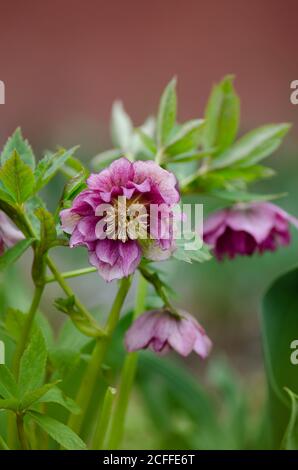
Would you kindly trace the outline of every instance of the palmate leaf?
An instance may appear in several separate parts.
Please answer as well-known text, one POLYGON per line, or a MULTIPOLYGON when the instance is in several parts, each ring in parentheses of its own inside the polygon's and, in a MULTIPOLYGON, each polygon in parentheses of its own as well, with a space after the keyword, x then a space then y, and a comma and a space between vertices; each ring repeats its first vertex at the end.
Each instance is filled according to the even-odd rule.
MULTIPOLYGON (((269 392, 269 409, 271 421, 272 439, 272 446, 275 448, 280 448, 284 436, 290 420, 291 412, 291 401, 285 387, 295 394, 298 394, 298 380, 297 365, 293 364, 291 360, 291 356, 292 352, 291 345, 293 341, 298 339, 298 298, 297 294, 298 276, 298 267, 283 275, 275 281, 267 292, 264 299, 262 311, 262 330, 263 346, 268 384, 269 392)), ((294 441, 297 449, 298 447, 298 427, 296 426, 291 433, 292 446, 294 441)))
POLYGON ((1 164, 3 165, 10 158, 14 151, 17 151, 21 158, 23 162, 30 166, 33 170, 35 167, 35 157, 31 147, 28 141, 23 138, 21 129, 17 128, 11 137, 9 137, 5 145, 1 155, 1 164))
POLYGON ((169 84, 168 84, 163 93, 160 101, 157 119, 157 141, 159 148, 165 145, 175 124, 176 120, 177 107, 176 86, 176 78, 173 78, 169 84))
POLYGON ((26 239, 21 241, 16 244, 16 245, 9 249, 5 251, 5 252, 0 258, 0 272, 5 269, 10 265, 14 263, 33 243, 34 239, 26 239))
POLYGON ((20 204, 26 201, 31 195, 33 193, 35 181, 34 176, 32 170, 30 166, 23 162, 18 152, 15 150, 12 154, 9 159, 7 159, 3 165, 0 170, 0 179, 3 185, 15 202, 20 204))
POLYGON ((27 413, 36 423, 39 427, 45 431, 53 439, 66 449, 71 450, 85 450, 86 446, 84 442, 68 427, 62 423, 48 416, 42 414, 35 411, 31 411, 27 413))

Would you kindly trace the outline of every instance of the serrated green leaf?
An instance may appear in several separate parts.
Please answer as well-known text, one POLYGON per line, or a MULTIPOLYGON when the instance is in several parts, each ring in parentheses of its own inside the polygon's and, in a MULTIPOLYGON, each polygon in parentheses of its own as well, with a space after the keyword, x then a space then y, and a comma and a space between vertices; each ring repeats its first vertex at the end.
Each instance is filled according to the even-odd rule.
POLYGON ((129 116, 125 111, 122 102, 116 101, 113 105, 112 110, 111 129, 112 139, 115 146, 125 151, 128 151, 130 143, 133 133, 133 125, 131 120, 129 116))
POLYGON ((15 245, 11 248, 7 249, 4 253, 0 258, 0 272, 8 267, 18 260, 22 255, 32 244, 34 240, 35 239, 24 239, 26 240, 22 240, 15 245))
POLYGON ((177 105, 176 90, 176 77, 167 85, 161 97, 158 113, 157 120, 157 141, 159 148, 165 145, 175 124, 176 120, 177 105))
POLYGON ((0 170, 0 179, 3 185, 9 192, 15 202, 20 203, 25 202, 29 198, 33 191, 35 182, 33 173, 31 167, 22 161, 19 154, 15 150, 10 158, 6 160, 4 164, 0 170))
POLYGON ((86 449, 85 443, 68 427, 55 419, 45 415, 43 415, 35 411, 31 411, 27 413, 44 431, 64 448, 70 450, 82 450, 86 449))
POLYGON ((236 163, 238 167, 240 166, 245 167, 254 165, 274 152, 278 148, 281 143, 283 138, 290 129, 290 124, 277 124, 267 125, 256 129, 246 134, 237 141, 228 149, 211 162, 211 168, 216 169, 226 167, 236 163))
POLYGON ((37 327, 32 333, 29 343, 21 359, 19 375, 19 383, 20 397, 27 393, 35 390, 41 386, 43 382, 45 371, 47 355, 45 340, 42 334, 37 327))
POLYGON ((60 168, 66 163, 68 159, 72 157, 75 152, 78 148, 78 145, 68 150, 61 148, 55 153, 50 153, 46 154, 44 158, 39 162, 35 171, 35 175, 36 183, 35 190, 38 191, 50 181, 55 175, 60 168))
POLYGON ((176 134, 171 138, 164 151, 166 155, 170 156, 174 156, 185 153, 198 148, 201 139, 204 126, 204 121, 200 119, 196 119, 188 122, 182 125, 176 134))
POLYGON ((23 328, 25 319, 26 319, 26 315, 22 312, 19 310, 11 308, 9 308, 6 315, 5 320, 5 328, 7 332, 14 341, 17 342, 20 336, 20 334, 23 328))
POLYGON ((23 162, 28 165, 33 169, 35 168, 35 157, 31 147, 27 139, 23 138, 21 129, 18 127, 10 138, 7 141, 2 152, 1 157, 1 164, 3 165, 6 161, 10 159, 11 156, 16 150, 23 162))
POLYGON ((239 123, 240 104, 239 99, 233 87, 233 76, 227 76, 218 84, 214 86, 210 95, 205 113, 206 122, 204 140, 207 148, 216 146, 218 153, 223 151, 232 144, 237 134, 239 123))
POLYGON ((24 395, 19 402, 18 407, 18 411, 23 411, 27 409, 37 402, 41 402, 43 397, 52 389, 54 388, 59 381, 57 381, 53 383, 46 384, 30 392, 24 394, 24 395))
POLYGON ((2 364, 0 366, 0 395, 5 399, 7 399, 18 396, 18 387, 14 377, 6 365, 2 364))
POLYGON ((53 387, 45 394, 40 398, 38 402, 41 403, 53 403, 58 404, 74 414, 78 414, 80 413, 80 409, 76 402, 69 397, 66 396, 62 391, 62 390, 57 387, 53 387))

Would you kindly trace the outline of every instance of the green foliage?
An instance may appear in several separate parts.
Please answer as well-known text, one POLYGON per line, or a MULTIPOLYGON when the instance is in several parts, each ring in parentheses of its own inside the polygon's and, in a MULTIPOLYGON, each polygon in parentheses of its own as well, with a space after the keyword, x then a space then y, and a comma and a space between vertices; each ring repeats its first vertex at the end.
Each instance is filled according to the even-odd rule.
POLYGON ((4 270, 5 269, 10 265, 14 263, 32 244, 34 240, 32 239, 24 239, 26 240, 22 240, 15 245, 11 248, 5 251, 5 252, 0 258, 0 271, 4 270))
POLYGON ((82 450, 86 449, 86 446, 82 440, 67 426, 57 420, 45 415, 43 415, 35 411, 31 411, 27 413, 36 423, 38 426, 48 434, 57 442, 66 449, 71 450, 82 450))
POLYGON ((37 328, 31 338, 31 340, 22 357, 20 365, 19 380, 18 385, 21 396, 22 395, 37 389, 41 387, 44 379, 47 356, 46 346, 44 338, 41 332, 37 328))
MULTIPOLYGON (((3 305, 0 321, 1 336, 10 341, 7 364, 13 364, 13 374, 8 367, 0 365, 0 431, 0 449, 15 448, 12 423, 6 418, 17 417, 20 435, 24 432, 30 447, 86 449, 82 436, 89 444, 95 427, 98 441, 102 443, 103 429, 109 426, 109 415, 114 413, 112 402, 107 404, 108 413, 103 413, 100 404, 118 382, 116 375, 122 366, 124 356, 123 337, 132 319, 132 313, 119 322, 115 335, 111 337, 111 324, 116 323, 123 291, 117 295, 107 326, 101 328, 102 312, 88 312, 65 279, 74 273, 60 273, 47 253, 57 245, 68 245, 68 238, 62 237, 59 213, 62 207, 70 207, 73 199, 85 188, 89 170, 74 155, 77 147, 49 152, 36 165, 34 153, 18 128, 7 142, 1 154, 0 183, 0 206, 24 233, 25 238, 0 256, 0 270, 4 272, 32 245, 33 253, 32 278, 36 288, 32 303, 27 293, 28 283, 24 291, 24 303, 30 305, 27 315, 13 305, 16 286, 5 285, 0 299, 3 305), (55 306, 68 317, 60 329, 56 320, 54 331, 43 313, 38 311, 45 283, 58 281, 65 297, 56 299, 55 306), (66 181, 57 207, 49 211, 39 191, 46 187, 59 171, 66 181), (21 345, 24 349, 17 355, 21 345)), ((268 433, 268 415, 271 420, 273 433, 270 447, 292 449, 298 447, 297 430, 297 373, 290 361, 290 345, 298 330, 296 297, 298 274, 296 270, 279 279, 266 295, 263 312, 263 340, 269 388, 269 412, 259 419, 254 437, 249 437, 250 409, 247 402, 249 393, 243 390, 229 367, 221 361, 211 363, 203 386, 182 363, 155 357, 150 353, 141 354, 137 380, 141 402, 146 408, 159 448, 233 448, 240 449, 268 445, 261 436, 268 433)), ((203 119, 195 118, 181 124, 177 116, 176 78, 168 84, 161 97, 156 118, 150 118, 136 128, 120 101, 115 103, 112 110, 111 131, 114 148, 98 154, 91 163, 96 170, 101 170, 122 155, 130 160, 153 160, 176 175, 182 195, 193 193, 210 196, 219 202, 232 203, 270 200, 282 196, 248 191, 248 185, 272 176, 274 172, 260 163, 278 148, 289 129, 289 124, 270 124, 251 131, 236 140, 239 126, 240 102, 233 85, 233 77, 227 75, 211 91, 203 119)), ((139 310, 164 306, 174 314, 179 312, 170 302, 175 293, 152 261, 143 259, 138 267, 141 275, 154 289, 154 295, 137 303, 139 310)), ((178 240, 174 258, 190 263, 207 261, 212 257, 198 234, 191 233, 178 240)), ((143 254, 149 245, 142 241, 143 254)), ((24 439, 19 441, 25 448, 24 439)))
POLYGON ((34 176, 32 170, 30 166, 23 162, 18 152, 15 150, 9 158, 5 160, 3 165, 0 170, 0 178, 1 182, 10 195, 16 203, 20 204, 24 202, 32 195, 34 188, 34 176))
POLYGON ((256 164, 274 152, 280 145, 283 138, 289 130, 291 126, 288 124, 270 124, 272 125, 267 125, 254 130, 246 134, 237 141, 231 147, 216 158, 212 163, 212 168, 223 168, 236 163, 240 166, 245 167, 256 164))
POLYGON ((27 139, 23 138, 21 129, 17 128, 15 132, 8 139, 1 154, 1 163, 3 166, 5 162, 10 159, 13 153, 17 152, 24 163, 31 167, 34 171, 35 165, 35 157, 32 149, 27 139))
POLYGON ((57 172, 73 155, 78 148, 79 147, 74 147, 68 150, 61 148, 57 152, 53 153, 47 153, 43 159, 39 161, 35 171, 36 191, 38 191, 43 187, 48 184, 50 180, 54 177, 57 172))
POLYGON ((164 91, 161 97, 157 117, 157 142, 159 148, 165 146, 174 127, 176 120, 177 107, 176 84, 176 78, 173 78, 167 86, 164 91))
MULTIPOLYGON (((275 281, 266 294, 263 305, 262 316, 262 325, 263 345, 266 369, 269 391, 269 399, 272 435, 272 444, 275 448, 281 446, 291 415, 291 402, 285 388, 296 394, 298 393, 298 384, 297 367, 291 361, 291 345, 293 341, 297 339, 298 329, 298 318, 297 314, 298 304, 297 291, 298 273, 298 269, 296 268, 275 281)), ((298 432, 297 427, 293 430, 291 425, 291 442, 295 441, 296 449, 298 445, 298 432)))
POLYGON ((181 126, 180 128, 174 136, 165 147, 165 153, 170 156, 172 156, 184 154, 198 147, 200 143, 204 126, 204 120, 197 119, 188 122, 181 126))
POLYGON ((208 101, 205 113, 206 124, 205 129, 204 143, 206 148, 216 147, 217 154, 222 152, 232 144, 237 134, 239 123, 240 102, 233 86, 233 76, 226 76, 220 83, 214 86, 208 101))

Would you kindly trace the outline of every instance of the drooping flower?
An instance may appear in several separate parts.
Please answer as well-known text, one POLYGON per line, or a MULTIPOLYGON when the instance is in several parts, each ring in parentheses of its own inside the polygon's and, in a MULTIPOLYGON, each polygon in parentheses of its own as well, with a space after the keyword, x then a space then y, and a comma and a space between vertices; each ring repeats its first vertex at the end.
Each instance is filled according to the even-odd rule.
POLYGON ((298 227, 298 220, 274 204, 267 202, 256 202, 248 204, 239 203, 234 206, 217 212, 211 215, 204 223, 204 241, 208 244, 213 247, 215 256, 220 260, 227 256, 232 259, 237 255, 249 256, 256 252, 262 253, 266 251, 274 251, 280 246, 289 244, 290 240, 289 222, 298 227))
POLYGON ((86 246, 89 252, 90 263, 97 268, 101 276, 108 281, 128 276, 135 271, 143 256, 149 259, 160 260, 168 258, 175 248, 172 231, 169 222, 171 218, 171 211, 175 204, 179 202, 180 197, 175 176, 152 161, 141 161, 131 162, 125 158, 120 158, 98 174, 91 174, 87 181, 87 189, 82 191, 73 201, 71 208, 62 210, 60 214, 63 230, 70 235, 70 247, 86 246), (127 219, 133 219, 133 210, 135 206, 140 207, 137 217, 139 221, 138 230, 132 230, 136 226, 127 227, 127 219), (157 218, 159 223, 152 221, 151 206, 159 207, 157 218))
POLYGON ((146 312, 136 319, 126 333, 125 340, 126 350, 130 352, 148 348, 157 353, 162 354, 167 352, 172 349, 183 356, 187 356, 193 351, 203 358, 207 357, 210 351, 212 344, 205 331, 195 318, 185 311, 179 311, 179 316, 174 315, 166 309, 161 310, 154 310, 146 312))
POLYGON ((13 247, 13 246, 24 238, 23 234, 20 232, 9 218, 4 212, 0 211, 0 257, 4 253, 6 249, 13 247))

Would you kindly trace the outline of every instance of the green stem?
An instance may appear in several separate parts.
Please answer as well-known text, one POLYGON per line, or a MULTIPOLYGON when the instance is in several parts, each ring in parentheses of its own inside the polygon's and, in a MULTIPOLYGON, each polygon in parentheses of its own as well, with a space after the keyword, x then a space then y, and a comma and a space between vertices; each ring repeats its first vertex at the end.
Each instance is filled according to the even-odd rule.
MULTIPOLYGON (((25 318, 25 322, 23 327, 21 331, 21 335, 17 344, 13 359, 12 370, 17 379, 19 372, 20 362, 28 341, 34 320, 40 301, 44 288, 44 286, 36 286, 32 302, 28 313, 25 318)), ((16 435, 15 419, 13 415, 10 415, 8 419, 8 438, 9 446, 13 449, 15 443, 16 435)))
MULTIPOLYGON (((91 267, 87 267, 89 268, 83 268, 75 270, 64 272, 60 273, 61 277, 64 279, 74 278, 77 277, 91 273, 93 273, 97 271, 97 268, 91 267)), ((51 276, 51 277, 46 278, 45 282, 47 283, 51 283, 56 281, 57 280, 55 276, 51 276)))
POLYGON ((18 434, 21 447, 21 449, 26 450, 28 450, 28 446, 26 437, 24 427, 23 415, 17 414, 16 418, 18 434))
POLYGON ((123 278, 121 281, 120 286, 109 315, 105 329, 107 334, 106 336, 97 340, 90 360, 81 382, 81 384, 77 396, 76 401, 81 410, 81 413, 77 415, 71 415, 68 424, 77 434, 79 434, 92 396, 95 388, 98 374, 101 369, 110 338, 118 322, 121 309, 131 284, 131 278, 123 278))
POLYGON ((116 388, 108 387, 105 395, 103 403, 102 410, 100 414, 100 418, 98 419, 93 440, 92 445, 92 450, 100 450, 104 449, 104 443, 107 433, 111 417, 111 413, 116 393, 116 388))
MULTIPOLYGON (((112 417, 110 433, 109 436, 108 449, 116 449, 120 446, 122 439, 124 430, 125 418, 128 406, 130 396, 136 372, 138 355, 137 353, 128 353, 126 356, 120 380, 119 393, 117 398, 114 412, 112 417)), ((143 276, 140 276, 138 286, 135 306, 133 318, 134 319, 142 313, 144 312, 146 306, 147 282, 143 276)))
MULTIPOLYGON (((46 258, 46 262, 54 277, 57 282, 68 297, 73 297, 77 308, 81 314, 83 316, 88 319, 90 323, 94 323, 94 319, 93 317, 84 305, 78 298, 74 293, 70 286, 66 283, 64 278, 50 257, 49 256, 46 258)), ((101 329, 97 324, 97 328, 99 332, 101 329)), ((105 334, 102 330, 102 336, 106 335, 105 334)))
POLYGON ((28 342, 34 319, 39 305, 44 288, 44 284, 40 286, 36 286, 35 289, 33 298, 30 309, 28 313, 25 318, 25 322, 23 327, 21 331, 21 335, 18 341, 13 361, 13 371, 16 377, 18 376, 21 358, 28 342))
POLYGON ((151 284, 152 284, 157 294, 161 299, 164 303, 164 306, 168 309, 169 309, 172 314, 177 317, 180 318, 179 314, 175 308, 171 303, 165 290, 159 278, 157 273, 150 272, 149 270, 144 267, 139 267, 139 270, 144 278, 151 284))

